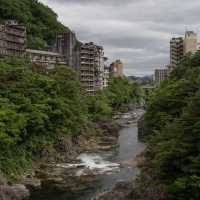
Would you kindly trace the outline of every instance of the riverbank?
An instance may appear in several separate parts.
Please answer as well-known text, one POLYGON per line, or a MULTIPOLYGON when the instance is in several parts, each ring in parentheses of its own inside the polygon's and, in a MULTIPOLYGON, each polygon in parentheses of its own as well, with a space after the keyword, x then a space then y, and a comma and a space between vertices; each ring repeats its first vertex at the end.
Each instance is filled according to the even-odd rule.
MULTIPOLYGON (((104 150, 109 150, 114 148, 117 146, 118 132, 120 128, 119 124, 111 120, 110 121, 98 123, 91 123, 86 127, 82 130, 81 136, 76 137, 65 136, 60 137, 55 144, 46 147, 37 152, 37 159, 32 163, 32 167, 18 180, 18 184, 10 185, 2 175, 0 178, 0 199, 13 200, 20 200, 28 197, 32 191, 40 190, 44 187, 51 187, 57 189, 61 191, 65 190, 74 191, 83 189, 83 186, 79 185, 79 188, 76 183, 79 182, 78 177, 72 179, 73 175, 73 171, 75 172, 80 166, 73 165, 77 160, 78 155, 84 152, 98 152, 104 150), (68 171, 68 175, 66 177, 66 171, 68 171), (62 163, 66 163, 63 167, 62 163), (68 163, 70 163, 68 167, 68 163)), ((89 181, 90 177, 89 175, 87 181, 89 181)), ((86 180, 81 184, 84 185, 86 180)))
POLYGON ((86 151, 81 153, 74 162, 70 163, 63 163, 56 166, 47 167, 45 171, 49 171, 53 176, 57 176, 56 180, 52 181, 53 179, 47 180, 50 182, 43 183, 41 189, 32 193, 31 200, 41 199, 42 200, 48 199, 49 200, 62 200, 66 199, 77 200, 88 200, 93 198, 100 193, 106 190, 111 189, 114 185, 122 180, 129 181, 133 179, 138 173, 135 157, 139 153, 144 150, 144 145, 138 141, 137 136, 137 126, 135 117, 136 113, 134 112, 130 112, 114 117, 120 127, 120 131, 116 131, 118 141, 115 142, 115 147, 117 142, 119 147, 117 148, 108 149, 102 148, 95 151, 86 151), (67 178, 68 182, 65 182, 67 178))
POLYGON ((31 200, 39 199, 43 200, 47 199, 51 200, 60 200, 68 198, 75 200, 88 200, 95 197, 94 195, 109 188, 110 189, 117 182, 122 179, 128 180, 137 174, 135 167, 131 163, 134 159, 135 155, 143 150, 143 144, 137 142, 137 129, 135 123, 130 124, 130 121, 134 121, 135 116, 135 112, 125 113, 115 117, 115 121, 118 125, 118 130, 115 129, 114 133, 112 126, 108 126, 111 131, 102 131, 103 138, 99 141, 98 145, 93 145, 97 148, 86 148, 86 151, 80 153, 76 158, 77 159, 70 162, 58 163, 55 165, 45 165, 42 171, 46 174, 39 172, 38 174, 44 178, 42 182, 42 187, 32 193, 31 200), (112 136, 113 134, 117 141, 112 140, 112 142, 106 139, 112 136), (118 144, 120 148, 113 148, 118 144), (105 141, 107 142, 105 146, 105 141))
MULTIPOLYGON (((74 200, 79 200, 81 196, 85 195, 84 199, 96 198, 91 193, 95 188, 97 196, 99 194, 98 189, 105 190, 112 187, 117 183, 118 186, 124 184, 118 181, 122 178, 126 179, 135 176, 136 162, 133 151, 138 152, 138 149, 134 149, 134 141, 137 141, 137 134, 136 123, 138 115, 134 110, 125 114, 119 113, 115 115, 114 119, 108 122, 103 122, 96 124, 91 124, 83 130, 83 133, 75 139, 70 137, 60 138, 55 145, 44 149, 40 153, 41 159, 34 163, 33 168, 27 173, 23 177, 20 182, 20 187, 16 187, 21 191, 21 198, 19 197, 11 198, 18 200, 24 199, 23 197, 28 195, 27 188, 31 195, 30 199, 33 200, 39 199, 44 200, 53 193, 56 193, 56 198, 52 196, 52 200, 63 199, 59 196, 64 194, 64 198, 69 197, 74 200), (96 185, 100 180, 106 182, 103 187, 96 185), (132 137, 133 144, 128 142, 132 137), (109 175, 109 179, 104 177, 109 175), (134 135, 132 135, 132 131, 134 131, 134 135)), ((2 194, 8 190, 3 189, 2 194)), ((143 150, 143 145, 141 146, 143 150)))

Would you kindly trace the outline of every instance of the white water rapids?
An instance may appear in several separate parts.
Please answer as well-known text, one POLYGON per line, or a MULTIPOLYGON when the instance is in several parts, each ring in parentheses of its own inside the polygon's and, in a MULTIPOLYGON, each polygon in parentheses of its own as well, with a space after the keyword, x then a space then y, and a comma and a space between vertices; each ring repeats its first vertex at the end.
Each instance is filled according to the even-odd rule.
MULTIPOLYGON (((113 163, 104 159, 103 157, 98 154, 82 154, 77 158, 80 159, 82 163, 85 167, 86 168, 93 171, 97 174, 103 174, 115 171, 119 171, 120 166, 121 165, 117 163, 113 163)), ((81 176, 80 170, 79 173, 81 176)), ((82 172, 84 173, 84 169, 82 172)))
POLYGON ((94 154, 90 154, 82 153, 84 154, 80 154, 77 158, 77 160, 80 160, 80 163, 72 164, 67 163, 63 164, 56 164, 56 168, 57 167, 68 169, 77 169, 76 174, 76 176, 93 175, 108 174, 120 171, 120 164, 111 162, 106 160, 102 155, 93 153, 94 154))

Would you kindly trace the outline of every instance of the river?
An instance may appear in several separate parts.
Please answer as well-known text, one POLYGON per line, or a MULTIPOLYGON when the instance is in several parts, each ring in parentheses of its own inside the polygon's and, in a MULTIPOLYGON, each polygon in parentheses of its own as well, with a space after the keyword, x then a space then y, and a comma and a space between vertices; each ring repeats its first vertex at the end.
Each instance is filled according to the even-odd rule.
MULTIPOLYGON (((138 140, 138 130, 136 120, 130 121, 129 117, 129 113, 128 113, 121 117, 124 118, 124 127, 120 130, 118 142, 119 143, 119 147, 116 151, 112 152, 104 152, 96 154, 82 154, 78 157, 82 162, 86 166, 97 173, 97 177, 90 188, 80 193, 73 194, 65 192, 52 191, 52 190, 48 191, 46 190, 33 193, 30 200, 89 200, 96 196, 97 194, 102 192, 106 190, 110 190, 117 182, 124 181, 130 181, 134 179, 138 173, 137 167, 130 165, 134 163, 136 156, 144 150, 145 146, 143 143, 138 140), (125 123, 129 121, 129 123, 125 123)), ((142 111, 140 110, 136 110, 137 116, 141 115, 142 111)), ((77 173, 84 173, 82 170, 77 173)))

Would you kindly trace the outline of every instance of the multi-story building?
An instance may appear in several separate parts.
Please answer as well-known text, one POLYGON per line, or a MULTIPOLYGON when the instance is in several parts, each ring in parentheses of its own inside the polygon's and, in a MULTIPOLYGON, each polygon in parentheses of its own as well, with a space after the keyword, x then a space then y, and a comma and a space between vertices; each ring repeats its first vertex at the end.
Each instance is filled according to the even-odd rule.
POLYGON ((122 64, 121 60, 116 60, 115 62, 111 63, 110 68, 110 72, 111 76, 116 77, 123 77, 124 76, 123 71, 123 62, 122 64))
POLYGON ((182 37, 178 37, 176 38, 172 38, 170 41, 170 64, 171 66, 175 66, 175 67, 180 63, 183 58, 184 54, 184 41, 182 37))
POLYGON ((158 84, 165 80, 167 80, 169 75, 169 70, 167 69, 157 69, 155 70, 154 79, 156 84, 158 84))
POLYGON ((57 65, 66 65, 66 62, 64 56, 61 55, 61 54, 48 51, 34 50, 30 49, 26 49, 26 55, 30 60, 33 63, 38 65, 42 65, 47 67, 47 69, 52 69, 57 65))
POLYGON ((103 84, 103 88, 104 88, 108 87, 109 83, 110 73, 110 67, 106 65, 105 64, 104 71, 103 84))
POLYGON ((25 55, 26 43, 26 28, 24 25, 18 24, 18 22, 14 20, 10 20, 5 22, 5 24, 1 25, 0 26, 0 57, 11 56, 17 56, 22 57, 25 55))
POLYGON ((57 34, 56 38, 55 51, 56 52, 62 54, 65 58, 67 65, 72 67, 76 69, 79 69, 80 65, 80 45, 81 45, 79 41, 77 39, 75 33, 69 30, 69 31, 62 33, 57 34))
MULTIPOLYGON (((55 65, 68 65, 79 71, 81 84, 83 88, 85 93, 89 95, 94 95, 97 91, 102 89, 108 86, 109 72, 109 68, 105 63, 107 59, 104 56, 104 51, 102 46, 98 46, 91 42, 83 44, 78 41, 75 34, 70 30, 64 33, 58 34, 56 38, 56 43, 53 51, 47 51, 30 49, 26 49, 26 27, 17 23, 16 21, 7 21, 4 25, 0 25, 0 57, 11 56, 26 56, 26 58, 29 58, 32 63, 45 66, 47 69, 51 69, 55 67, 55 65)), ((121 68, 116 71, 120 74, 122 74, 122 72, 123 65, 121 68)))
POLYGON ((184 56, 185 55, 189 53, 195 53, 198 49, 199 51, 199 45, 197 41, 197 34, 192 31, 186 31, 185 33, 185 37, 180 37, 172 38, 170 41, 170 64, 171 66, 176 67, 182 60, 184 56))
POLYGON ((106 57, 104 57, 104 65, 103 80, 103 88, 104 88, 108 87, 110 75, 110 68, 107 62, 108 62, 108 58, 106 57))
POLYGON ((89 95, 93 95, 99 90, 103 89, 103 83, 104 63, 104 52, 102 47, 100 46, 95 45, 94 43, 90 42, 91 43, 86 43, 81 45, 80 56, 80 79, 83 90, 84 88, 84 93, 89 95))
POLYGON ((197 34, 192 31, 187 31, 185 32, 184 47, 184 54, 191 53, 195 53, 197 50, 197 44, 198 46, 197 38, 197 34))

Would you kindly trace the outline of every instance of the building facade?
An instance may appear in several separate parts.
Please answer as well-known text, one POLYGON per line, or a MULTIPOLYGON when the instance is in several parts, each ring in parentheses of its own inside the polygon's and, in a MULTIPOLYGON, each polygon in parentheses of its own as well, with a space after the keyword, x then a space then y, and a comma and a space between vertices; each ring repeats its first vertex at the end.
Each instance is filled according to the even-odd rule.
POLYGON ((106 57, 104 57, 104 64, 103 79, 103 88, 104 88, 108 87, 109 83, 110 75, 110 67, 108 63, 108 58, 106 57))
POLYGON ((93 95, 99 90, 103 89, 104 82, 103 78, 104 74, 104 52, 103 47, 95 45, 94 43, 90 42, 91 43, 86 43, 81 45, 80 54, 80 79, 83 90, 85 94, 89 95, 93 95))
MULTIPOLYGON (((48 69, 53 69, 57 65, 67 65, 72 67, 79 72, 80 76, 80 80, 84 93, 88 95, 94 95, 97 91, 102 89, 108 86, 109 74, 109 68, 107 62, 106 64, 107 59, 104 55, 104 50, 102 46, 98 46, 91 42, 83 44, 78 41, 75 34, 70 30, 66 32, 57 34, 56 38, 56 42, 54 46, 51 51, 47 51, 31 49, 26 49, 26 27, 17 23, 17 21, 7 21, 4 25, 0 25, 0 57, 13 56, 24 57, 28 58, 33 64, 45 66, 48 69)), ((123 65, 120 61, 116 61, 116 73, 122 76, 123 72, 123 65)))
POLYGON ((187 31, 185 32, 184 47, 184 54, 191 53, 195 53, 197 50, 198 43, 197 40, 197 34, 192 31, 187 31))
POLYGON ((154 79, 156 84, 159 84, 163 81, 168 79, 169 74, 169 70, 167 69, 157 69, 155 70, 154 79))
POLYGON ((184 54, 184 41, 182 37, 178 37, 176 38, 172 38, 170 41, 170 65, 175 67, 182 61, 184 54))
POLYGON ((72 67, 77 70, 79 69, 80 65, 80 43, 77 39, 75 33, 69 30, 69 31, 62 33, 57 34, 56 38, 55 51, 56 52, 64 56, 66 61, 67 65, 72 67))
POLYGON ((182 60, 185 55, 189 53, 194 53, 198 50, 200 49, 200 45, 198 44, 197 35, 195 32, 191 31, 186 31, 185 33, 185 37, 175 37, 170 40, 170 64, 172 68, 175 68, 182 60))
POLYGON ((48 68, 46 69, 52 69, 57 65, 66 65, 66 63, 65 59, 61 54, 48 51, 35 50, 31 49, 26 49, 26 54, 27 58, 29 58, 31 62, 38 65, 42 65, 46 67, 48 68))
POLYGON ((115 62, 111 63, 110 68, 110 72, 111 76, 116 77, 123 77, 124 76, 123 71, 123 62, 122 64, 121 60, 116 60, 115 62))
POLYGON ((0 57, 11 56, 25 57, 26 41, 26 28, 24 25, 18 24, 18 22, 14 20, 8 20, 10 21, 6 21, 5 24, 0 25, 0 57))

